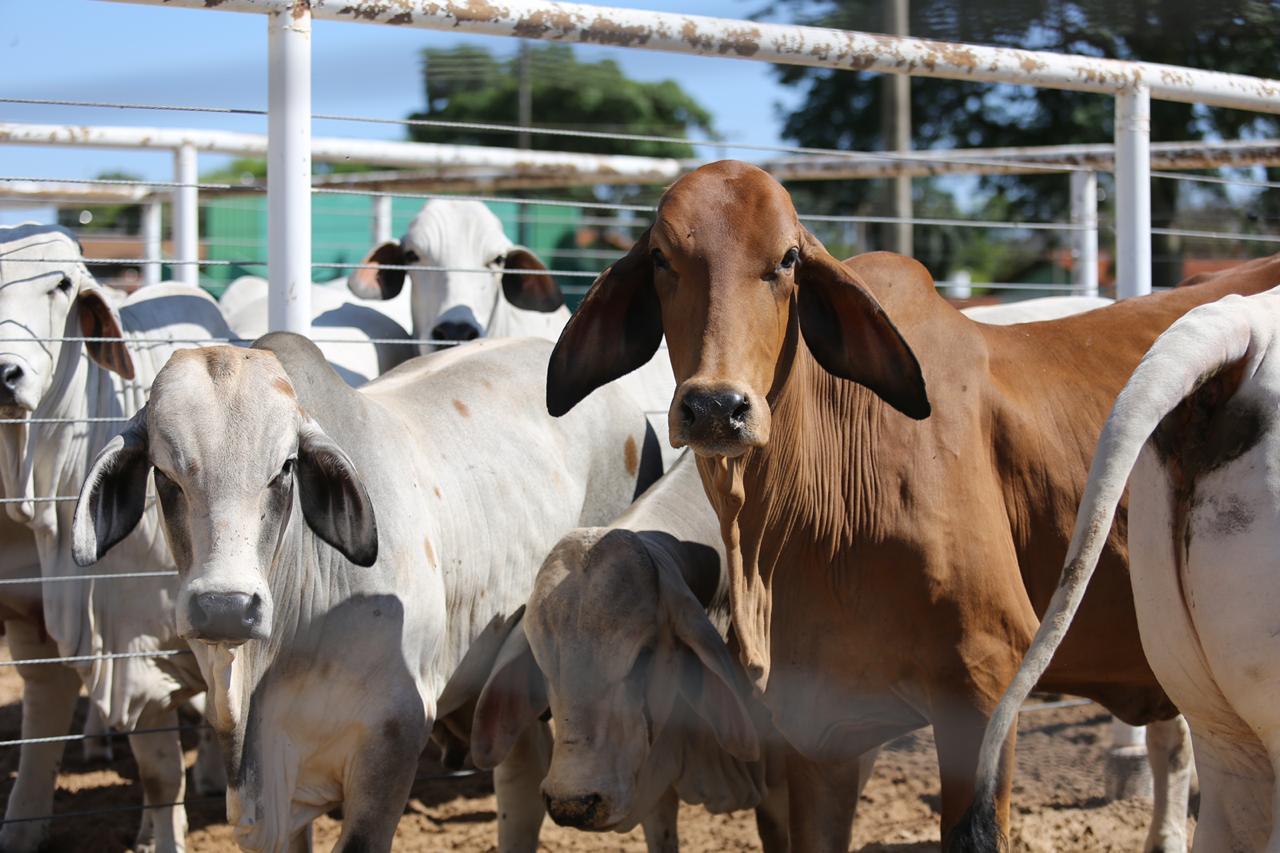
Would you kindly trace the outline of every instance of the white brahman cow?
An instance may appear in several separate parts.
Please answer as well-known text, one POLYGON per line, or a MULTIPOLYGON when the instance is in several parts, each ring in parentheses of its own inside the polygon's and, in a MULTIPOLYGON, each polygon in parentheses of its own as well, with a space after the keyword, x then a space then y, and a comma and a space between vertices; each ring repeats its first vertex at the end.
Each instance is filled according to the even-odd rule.
POLYGON ((1078 608, 1127 483, 1130 489, 1128 524, 1131 581, 1144 650, 1158 679, 1189 722, 1202 793, 1194 846, 1197 851, 1280 850, 1280 835, 1275 824, 1275 770, 1280 759, 1280 706, 1268 688, 1280 674, 1272 600, 1280 551, 1280 429, 1280 362, 1271 348, 1280 332, 1280 289, 1249 297, 1231 296, 1188 312, 1157 339, 1118 398, 1098 444, 1060 583, 1018 674, 992 718, 984 743, 974 815, 974 837, 998 845, 989 819, 996 755, 1021 701, 1048 664, 1078 608))
MULTIPOLYGON (((403 289, 406 270, 386 267, 417 266, 439 268, 409 270, 414 337, 419 340, 466 341, 481 337, 512 337, 533 336, 555 341, 570 315, 560 290, 536 256, 508 239, 497 216, 480 202, 436 199, 426 203, 399 242, 388 242, 374 248, 346 282, 351 291, 362 299, 395 300, 403 289)), ((432 351, 432 344, 421 344, 424 352, 432 351)))
MULTIPOLYGON (((42 498, 77 494, 92 457, 143 404, 150 381, 171 352, 187 344, 165 340, 224 338, 230 334, 213 300, 197 289, 170 284, 144 288, 125 300, 119 310, 85 268, 74 236, 59 227, 29 223, 0 231, 0 415, 23 422, 0 424, 0 478, 5 496, 21 500, 4 505, 9 517, 33 531, 42 575, 51 579, 81 574, 71 555, 72 504, 42 498)), ((198 668, 174 627, 171 600, 177 588, 176 578, 122 578, 45 584, 41 600, 44 629, 56 645, 56 656, 89 656, 96 658, 73 664, 91 699, 110 726, 123 730, 175 727, 177 704, 204 689, 198 668)), ((159 805, 182 801, 186 778, 178 733, 172 731, 129 737, 142 779, 145 804, 138 846, 165 852, 184 849, 186 822, 184 808, 159 805)), ((152 510, 139 528, 97 572, 106 574, 173 569, 152 510)), ((51 682, 24 727, 26 734, 65 734, 77 692, 55 666, 40 677, 51 682)), ((48 829, 42 821, 7 823, 0 831, 0 849, 34 850, 48 829)), ((47 814, 52 781, 45 777, 9 800, 8 810, 47 814)), ((16 657, 48 653, 37 633, 11 642, 16 657)), ((61 749, 37 749, 43 773, 55 772, 61 749)))
MULTIPOLYGON (((724 642, 729 620, 721 534, 692 458, 684 458, 609 527, 581 528, 563 537, 543 563, 522 620, 507 637, 477 700, 471 733, 474 763, 523 782, 499 789, 499 851, 536 851, 544 801, 556 823, 588 830, 625 832, 641 824, 650 851, 678 850, 677 813, 679 802, 704 805, 712 814, 755 808, 761 841, 766 852, 789 850, 784 764, 786 747, 751 692, 735 656, 724 642), (546 747, 529 748, 529 730, 550 709, 557 733, 548 772, 546 747)), ((865 785, 875 759, 875 751, 864 757, 860 785, 865 785)))
MULTIPOLYGON (((385 313, 372 306, 380 303, 363 303, 350 295, 345 286, 318 285, 311 288, 312 318, 311 335, 330 363, 350 386, 359 386, 414 356, 418 353, 406 329, 385 313)), ((268 333, 268 284, 265 279, 245 276, 238 279, 225 291, 219 305, 228 323, 238 337, 250 341, 268 333)))
MULTIPOLYGON (((500 219, 480 202, 436 199, 426 203, 399 242, 388 242, 374 248, 346 282, 351 291, 361 298, 373 300, 400 300, 406 271, 385 266, 420 266, 437 268, 409 270, 414 337, 420 341, 466 341, 481 337, 535 336, 556 342, 570 315, 560 289, 541 261, 529 250, 513 243, 504 233, 500 219)), ((661 445, 665 467, 671 466, 679 454, 669 443, 666 417, 675 384, 664 342, 651 361, 618 381, 645 407, 661 445)), ((422 343, 424 353, 436 348, 434 344, 422 343)))
POLYGON ((1045 321, 1073 315, 1113 304, 1114 300, 1106 297, 1086 296, 1058 296, 1037 298, 990 305, 974 306, 962 309, 962 313, 979 322, 997 325, 1010 325, 1028 322, 1045 321))
POLYGON ((182 576, 176 607, 179 633, 193 641, 211 686, 211 714, 228 760, 228 812, 239 845, 250 850, 307 849, 312 819, 341 803, 345 820, 337 850, 389 851, 442 690, 473 640, 495 617, 511 615, 526 600, 540 561, 565 530, 614 518, 660 472, 656 443, 639 406, 620 388, 610 389, 568 420, 551 419, 542 404, 551 343, 538 340, 482 341, 414 360, 356 390, 345 385, 312 343, 297 335, 273 333, 248 350, 213 348, 176 353, 156 380, 150 402, 93 462, 76 510, 75 552, 83 566, 108 553, 144 512, 140 487, 154 469, 165 528, 182 576))

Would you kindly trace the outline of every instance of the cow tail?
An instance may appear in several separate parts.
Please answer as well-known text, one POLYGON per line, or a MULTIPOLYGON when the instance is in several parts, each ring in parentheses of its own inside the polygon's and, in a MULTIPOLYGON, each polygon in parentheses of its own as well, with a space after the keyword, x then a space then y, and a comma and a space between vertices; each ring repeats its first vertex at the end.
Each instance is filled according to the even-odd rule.
POLYGON ((979 757, 973 803, 950 835, 948 849, 953 853, 988 853, 1007 849, 1007 840, 1000 831, 996 813, 996 798, 1002 784, 1000 755, 1024 701, 1039 681, 1068 630, 1108 538, 1116 510, 1140 451, 1162 420, 1207 379, 1246 356, 1252 339, 1244 298, 1230 296, 1216 303, 1202 306, 1183 316, 1158 338, 1122 390, 1100 436, 1060 581, 1031 645, 988 724, 979 757))

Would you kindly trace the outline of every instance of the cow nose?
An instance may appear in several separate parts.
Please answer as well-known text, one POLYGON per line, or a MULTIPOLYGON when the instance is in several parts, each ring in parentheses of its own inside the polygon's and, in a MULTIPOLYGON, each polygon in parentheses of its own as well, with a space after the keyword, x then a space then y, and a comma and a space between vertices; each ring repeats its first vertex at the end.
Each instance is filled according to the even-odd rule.
POLYGON ((683 398, 681 405, 681 417, 686 428, 694 432, 710 424, 726 424, 736 428, 741 427, 750 409, 750 404, 742 393, 731 390, 715 390, 713 391, 692 391, 683 398))
POLYGON ((601 796, 595 793, 569 797, 554 797, 544 794, 547 812, 558 825, 581 829, 592 829, 600 826, 606 815, 606 810, 601 796))
POLYGON ((453 341, 463 342, 473 340, 480 336, 480 330, 472 323, 448 321, 437 324, 432 330, 430 336, 432 340, 453 341))
POLYGON ((10 406, 16 403, 16 394, 25 374, 23 368, 18 364, 12 362, 4 361, 0 363, 0 405, 10 406))
POLYGON ((261 620, 262 602, 260 596, 243 593, 217 593, 207 592, 196 595, 189 603, 189 615, 192 628, 197 639, 214 642, 234 642, 252 639, 261 620))

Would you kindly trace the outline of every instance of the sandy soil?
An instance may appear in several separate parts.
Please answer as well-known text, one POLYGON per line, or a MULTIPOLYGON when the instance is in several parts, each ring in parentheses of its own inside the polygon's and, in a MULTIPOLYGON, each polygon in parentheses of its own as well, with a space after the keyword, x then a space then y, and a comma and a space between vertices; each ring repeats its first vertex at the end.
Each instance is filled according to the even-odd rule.
MULTIPOLYGON (((1102 769, 1109 718, 1095 705, 1023 714, 1019 737, 1019 761, 1014 798, 1014 850, 1079 852, 1140 851, 1150 813, 1149 801, 1105 802, 1102 769)), ((852 849, 877 853, 938 850, 939 789, 931 733, 924 731, 896 740, 884 750, 860 805, 852 849)), ((141 791, 126 740, 119 738, 114 763, 85 764, 78 742, 68 746, 54 807, 56 813, 120 808, 124 810, 56 821, 49 850, 106 853, 129 850, 136 830, 141 791)), ((491 851, 496 841, 495 802, 488 773, 445 779, 435 761, 425 756, 397 835, 396 851, 491 851)), ((680 837, 685 851, 746 851, 759 849, 751 813, 713 817, 696 808, 682 807, 680 837)), ((189 802, 189 851, 196 853, 235 851, 220 798, 189 802)), ((641 853, 645 848, 639 830, 626 835, 594 835, 563 829, 547 821, 542 834, 543 851, 611 851, 641 853)), ((13 667, 0 667, 0 739, 19 736, 21 683, 13 667)), ((17 748, 0 749, 0 795, 8 796, 17 764, 17 748)), ((328 850, 339 835, 340 822, 328 816, 316 822, 316 850, 328 850)), ((189 766, 194 760, 194 734, 184 732, 189 766)), ((76 725, 81 726, 85 703, 82 699, 76 725)))

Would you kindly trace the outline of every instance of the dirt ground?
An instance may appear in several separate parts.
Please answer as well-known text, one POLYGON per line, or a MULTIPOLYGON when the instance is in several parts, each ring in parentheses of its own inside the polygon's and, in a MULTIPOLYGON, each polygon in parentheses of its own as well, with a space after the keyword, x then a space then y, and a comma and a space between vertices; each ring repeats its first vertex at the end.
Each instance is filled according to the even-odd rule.
MULTIPOLYGON (((1106 803, 1102 771, 1109 718, 1095 705, 1025 713, 1020 724, 1018 773, 1014 793, 1014 850, 1042 853, 1053 851, 1140 851, 1151 804, 1142 800, 1106 803)), ((858 810, 853 849, 873 853, 921 853, 938 849, 939 788, 931 734, 927 730, 893 741, 882 753, 858 810)), ((141 791, 125 739, 118 738, 115 762, 87 765, 74 741, 67 749, 53 812, 58 813, 120 809, 109 813, 67 818, 55 823, 49 850, 71 853, 114 853, 130 849, 137 825, 141 791)), ((396 837, 396 851, 492 851, 496 842, 495 802, 488 773, 445 779, 435 761, 425 756, 396 837)), ((751 813, 715 817, 693 807, 681 807, 680 836, 683 850, 706 852, 759 850, 751 813)), ((548 821, 542 830, 542 851, 641 853, 645 849, 641 833, 594 835, 561 828, 548 821)), ((235 850, 220 797, 189 802, 189 852, 219 853, 235 850)), ((13 667, 0 667, 0 739, 19 737, 21 683, 13 667)), ((17 767, 17 748, 0 748, 0 790, 7 799, 17 767)), ((328 816, 318 821, 314 835, 317 850, 328 850, 337 839, 340 823, 328 816)), ((188 767, 194 760, 194 734, 186 732, 188 767)), ((82 725, 84 699, 75 725, 82 725)))

